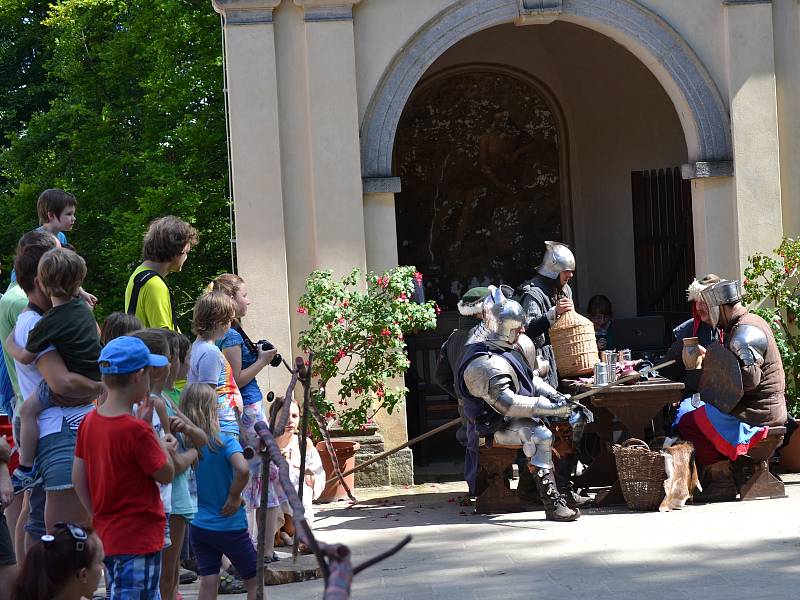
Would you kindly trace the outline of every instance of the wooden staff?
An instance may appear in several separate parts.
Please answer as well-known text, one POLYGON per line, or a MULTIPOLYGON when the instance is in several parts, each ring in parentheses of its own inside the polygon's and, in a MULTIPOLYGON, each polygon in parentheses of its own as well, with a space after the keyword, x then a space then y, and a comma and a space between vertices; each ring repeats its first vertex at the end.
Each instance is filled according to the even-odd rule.
MULTIPOLYGON (((262 456, 261 477, 262 483, 260 509, 257 513, 257 562, 255 600, 263 600, 266 595, 264 584, 264 577, 266 542, 267 508, 268 501, 270 476, 269 469, 270 457, 269 453, 263 452, 262 456)), ((278 436, 283 433, 288 419, 288 406, 291 402, 286 402, 276 424, 272 424, 276 428, 275 432, 278 436)), ((298 377, 297 371, 290 371, 292 376, 287 388, 285 398, 291 399, 298 377)))
MULTIPOLYGON (((363 468, 394 454, 399 451, 409 446, 417 443, 439 433, 462 423, 462 418, 459 417, 436 428, 402 444, 392 449, 386 451, 342 473, 343 477, 353 473, 363 468)), ((674 364, 676 361, 673 359, 652 367, 646 368, 637 373, 619 378, 612 384, 595 387, 587 391, 571 397, 570 400, 575 402, 601 393, 609 388, 632 381, 638 380, 642 375, 674 364)), ((327 480, 326 484, 336 481, 336 477, 327 480)))
MULTIPOLYGON (((302 504, 304 494, 307 441, 306 431, 308 427, 312 365, 314 355, 311 351, 308 358, 308 363, 301 374, 301 382, 304 392, 303 397, 302 424, 300 430, 299 446, 300 450, 300 477, 298 487, 298 497, 302 504)), ((292 556, 293 560, 296 564, 299 548, 299 537, 296 531, 293 539, 292 556)))

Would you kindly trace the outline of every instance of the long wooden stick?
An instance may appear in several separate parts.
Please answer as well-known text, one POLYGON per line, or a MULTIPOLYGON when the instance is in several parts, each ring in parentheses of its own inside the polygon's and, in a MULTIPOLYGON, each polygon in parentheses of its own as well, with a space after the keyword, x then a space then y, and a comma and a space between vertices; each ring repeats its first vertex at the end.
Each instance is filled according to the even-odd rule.
MULTIPOLYGON (((353 473, 363 468, 394 454, 400 450, 424 440, 436 434, 456 426, 462 423, 462 418, 459 417, 436 428, 402 444, 392 449, 386 451, 357 465, 353 468, 342 473, 343 477, 353 473)), ((611 384, 603 386, 599 386, 587 391, 571 397, 570 401, 576 401, 596 395, 618 384, 623 384, 641 377, 641 374, 660 369, 671 365, 677 361, 669 360, 632 375, 622 377, 611 384)), ((326 480, 326 484, 336 481, 336 477, 326 480)))
MULTIPOLYGON (((409 446, 419 442, 441 432, 460 424, 462 421, 461 416, 457 418, 402 444, 392 449, 386 451, 376 456, 361 463, 353 468, 342 473, 342 477, 346 476, 387 457, 409 446)), ((326 481, 326 485, 337 480, 337 476, 326 481)))
MULTIPOLYGON (((308 358, 308 363, 304 368, 303 376, 301 382, 304 391, 303 400, 302 424, 300 428, 299 448, 300 450, 300 477, 298 487, 298 496, 301 504, 303 501, 305 482, 305 477, 307 442, 307 431, 309 419, 309 412, 312 366, 314 355, 312 351, 308 358)), ((297 562, 299 547, 299 537, 296 533, 293 537, 292 554, 293 563, 297 562)))

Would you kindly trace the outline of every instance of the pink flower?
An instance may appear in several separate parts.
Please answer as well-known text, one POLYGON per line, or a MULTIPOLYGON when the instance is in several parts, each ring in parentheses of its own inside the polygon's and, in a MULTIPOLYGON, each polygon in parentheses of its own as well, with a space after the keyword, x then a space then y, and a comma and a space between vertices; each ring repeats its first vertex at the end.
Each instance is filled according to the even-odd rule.
POLYGON ((437 315, 441 313, 441 309, 436 302, 434 305, 435 311, 437 315))
POLYGON ((337 358, 340 359, 344 358, 346 356, 346 352, 343 350, 339 350, 337 353, 337 358))
POLYGON ((343 317, 340 317, 338 321, 340 325, 345 325, 346 321, 343 317))
POLYGON ((297 308, 297 312, 300 314, 307 314, 307 309, 301 306, 297 308))
POLYGON ((419 271, 416 271, 413 275, 414 280, 416 280, 420 285, 422 282, 423 277, 422 275, 419 271))
POLYGON ((381 335, 387 337, 391 335, 391 331, 387 328, 385 328, 381 331, 381 335))
POLYGON ((342 303, 342 306, 346 308, 347 307, 349 306, 349 302, 346 298, 342 303))
POLYGON ((381 387, 377 389, 376 394, 379 398, 381 398, 385 396, 385 393, 382 387, 381 387))

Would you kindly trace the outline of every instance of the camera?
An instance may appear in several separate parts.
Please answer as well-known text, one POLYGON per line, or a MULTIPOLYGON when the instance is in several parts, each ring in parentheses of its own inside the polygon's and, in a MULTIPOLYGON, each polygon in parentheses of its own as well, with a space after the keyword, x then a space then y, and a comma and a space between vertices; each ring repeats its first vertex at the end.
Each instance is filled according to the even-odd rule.
MULTIPOLYGON (((262 351, 266 351, 271 350, 276 348, 272 343, 265 339, 263 339, 256 342, 256 346, 259 347, 262 351)), ((276 367, 280 365, 282 361, 281 355, 278 352, 269 364, 273 367, 276 367)))

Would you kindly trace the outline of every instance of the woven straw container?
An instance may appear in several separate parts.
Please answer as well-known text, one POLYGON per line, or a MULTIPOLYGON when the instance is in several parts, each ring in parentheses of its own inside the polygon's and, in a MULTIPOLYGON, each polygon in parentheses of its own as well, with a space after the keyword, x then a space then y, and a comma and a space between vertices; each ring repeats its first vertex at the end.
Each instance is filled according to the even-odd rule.
POLYGON ((573 310, 560 315, 551 327, 549 332, 558 370, 559 376, 566 377, 591 374, 598 359, 598 352, 594 329, 592 322, 573 310))

